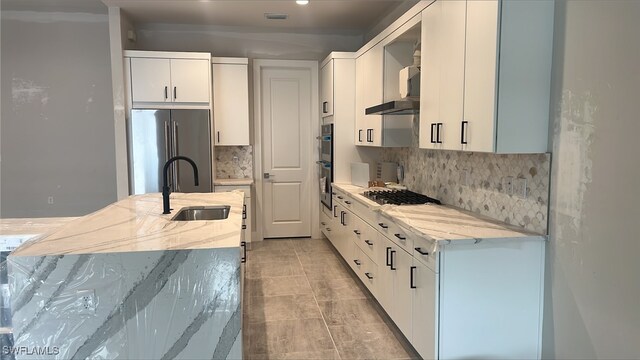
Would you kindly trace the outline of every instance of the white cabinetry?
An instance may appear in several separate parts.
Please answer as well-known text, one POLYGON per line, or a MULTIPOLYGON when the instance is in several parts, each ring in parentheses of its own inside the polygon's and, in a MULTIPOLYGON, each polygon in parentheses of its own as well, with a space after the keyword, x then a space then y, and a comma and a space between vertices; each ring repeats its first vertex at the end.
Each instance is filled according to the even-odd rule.
POLYGON ((371 210, 340 189, 335 189, 334 212, 322 211, 323 231, 355 273, 422 357, 426 359, 483 358, 540 358, 542 301, 544 258, 544 238, 537 236, 520 238, 452 240, 448 245, 440 244, 434 254, 433 239, 418 236, 400 226, 392 219, 371 210))
POLYGON ((249 95, 248 72, 248 58, 214 58, 212 60, 213 106, 214 139, 215 145, 232 145, 245 146, 250 144, 249 125, 249 95))
POLYGON ((420 147, 485 152, 510 153, 542 153, 547 151, 549 118, 550 79, 551 73, 554 2, 538 1, 509 1, 495 0, 454 2, 440 0, 423 11, 423 43, 420 147), (460 83, 460 74, 464 74, 463 88, 460 83))
POLYGON ((137 51, 126 51, 125 56, 130 62, 129 67, 131 90, 131 101, 135 107, 145 107, 167 104, 177 104, 209 106, 211 99, 210 69, 209 71, 210 54, 204 53, 180 53, 137 51))
POLYGON ((321 71, 321 91, 322 113, 322 117, 332 116, 334 112, 334 84, 335 80, 334 73, 334 61, 335 60, 331 59, 322 66, 321 71))
POLYGON ((252 232, 252 218, 251 195, 251 186, 247 185, 246 186, 224 185, 215 185, 214 189, 217 193, 230 191, 239 190, 244 192, 244 202, 242 216, 243 220, 242 225, 243 233, 245 241, 249 243, 251 242, 252 232))
POLYGON ((378 43, 356 59, 356 120, 355 145, 374 146, 383 146, 383 136, 382 132, 383 124, 383 117, 380 115, 365 115, 365 109, 369 107, 381 104, 383 100, 384 47, 382 43, 378 43))

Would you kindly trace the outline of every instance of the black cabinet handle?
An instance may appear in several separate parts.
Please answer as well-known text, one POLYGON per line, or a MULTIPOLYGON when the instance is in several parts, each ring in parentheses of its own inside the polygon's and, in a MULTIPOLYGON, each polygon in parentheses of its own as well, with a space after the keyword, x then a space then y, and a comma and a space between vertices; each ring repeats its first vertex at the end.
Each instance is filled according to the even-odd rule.
POLYGON ((349 205, 352 203, 349 201, 345 201, 345 204, 349 205))
POLYGON ((362 140, 361 138, 362 132, 364 130, 360 129, 358 131, 358 142, 362 142, 362 140))
POLYGON ((415 248, 415 250, 420 254, 426 256, 430 254, 428 252, 424 252, 420 247, 415 248))
POLYGON ((348 225, 346 223, 346 215, 347 213, 343 211, 341 211, 341 222, 343 226, 344 226, 348 225))
POLYGON ((364 241, 367 245, 372 246, 373 244, 374 243, 369 240, 366 240, 364 241))
POLYGON ((341 196, 337 196, 338 199, 342 200, 344 198, 341 196))
POLYGON ((220 131, 217 131, 217 143, 220 143, 220 131))
POLYGON ((334 205, 333 210, 333 214, 334 218, 337 217, 337 212, 336 214, 337 206, 338 205, 334 205))
POLYGON ((241 261, 242 263, 246 263, 246 243, 247 245, 246 241, 242 241, 241 244, 242 249, 243 249, 241 261))
POLYGON ((467 139, 466 133, 467 131, 468 121, 462 121, 461 130, 461 144, 468 144, 467 139))
POLYGON ((321 222, 321 226, 325 226, 327 224, 325 222, 321 222))
POLYGON ((378 224, 381 228, 386 229, 389 227, 383 223, 380 223, 378 224))
POLYGON ((391 247, 386 247, 386 266, 391 266, 390 259, 390 253, 391 247))
POLYGON ((411 266, 410 269, 410 288, 412 289, 416 289, 416 287, 414 283, 415 277, 414 271, 416 270, 416 266, 411 266))
POLYGON ((358 266, 362 265, 360 264, 362 263, 358 260, 353 260, 354 263, 358 266))
POLYGON ((164 97, 166 101, 168 98, 168 86, 165 86, 164 89, 164 97))
POLYGON ((394 236, 401 240, 406 240, 406 237, 405 237, 400 234, 394 234, 394 236))
POLYGON ((242 229, 245 230, 246 230, 247 226, 246 225, 242 225, 242 229))
POLYGON ((437 126, 437 143, 440 144, 442 143, 442 139, 441 139, 443 123, 438 123, 437 126))
POLYGON ((357 230, 353 230, 354 233, 359 236, 360 234, 361 236, 361 232, 357 230))
POLYGON ((372 280, 373 279, 373 275, 369 274, 371 273, 366 272, 365 275, 368 279, 372 280))
POLYGON ((373 143, 374 142, 373 137, 373 133, 374 129, 367 129, 367 142, 373 143))
POLYGON ((433 144, 437 143, 436 142, 435 138, 434 140, 435 130, 436 125, 437 124, 433 123, 431 125, 431 137, 430 142, 433 144))
POLYGON ((396 254, 396 252, 395 250, 391 250, 390 253, 390 266, 391 270, 396 270, 394 258, 394 254, 396 254))
POLYGON ((323 106, 323 112, 324 114, 328 113, 328 103, 329 102, 325 101, 322 106, 323 106))
POLYGON ((247 208, 245 203, 243 206, 242 219, 247 219, 247 208))
POLYGON ((326 228, 327 231, 330 232, 332 231, 331 228, 326 228))
POLYGON ((177 98, 177 86, 174 86, 174 95, 173 97, 175 101, 177 98))

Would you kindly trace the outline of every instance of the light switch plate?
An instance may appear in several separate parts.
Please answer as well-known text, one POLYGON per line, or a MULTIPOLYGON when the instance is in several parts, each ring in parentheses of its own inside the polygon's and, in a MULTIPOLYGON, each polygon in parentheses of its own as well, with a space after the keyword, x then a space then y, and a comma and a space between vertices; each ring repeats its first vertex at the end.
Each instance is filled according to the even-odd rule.
POLYGON ((527 180, 524 178, 516 178, 513 182, 513 194, 517 196, 522 198, 526 198, 528 194, 527 193, 527 180))

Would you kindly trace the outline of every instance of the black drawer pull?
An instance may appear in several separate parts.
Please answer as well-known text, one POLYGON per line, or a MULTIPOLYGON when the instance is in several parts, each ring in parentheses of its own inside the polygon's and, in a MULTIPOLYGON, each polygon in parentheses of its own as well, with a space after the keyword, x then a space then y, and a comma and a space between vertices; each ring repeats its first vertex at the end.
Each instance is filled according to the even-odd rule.
POLYGON ((353 230, 353 232, 357 235, 361 235, 361 232, 357 230, 353 230))
POLYGON ((394 234, 394 236, 401 240, 406 240, 406 237, 405 237, 400 234, 394 234))
POLYGON ((378 224, 381 228, 386 229, 389 227, 383 223, 380 223, 378 224))
POLYGON ((374 243, 369 240, 366 240, 364 241, 367 245, 372 246, 373 244, 374 243))
POLYGON ((326 228, 327 231, 330 232, 332 231, 331 228, 326 228))
POLYGON ((371 273, 366 272, 365 275, 368 279, 372 280, 373 279, 373 275, 369 274, 371 273))
POLYGON ((338 199, 342 200, 344 198, 341 196, 337 196, 338 199))
POLYGON ((346 213, 343 211, 341 211, 341 224, 344 226, 346 226, 345 217, 346 213))
POLYGON ((244 205, 243 206, 242 219, 246 219, 247 217, 247 211, 246 204, 244 205))
POLYGON ((423 248, 418 247, 414 249, 420 254, 426 256, 430 255, 429 254, 428 252, 425 252, 421 249, 423 248))
POLYGON ((333 216, 336 217, 337 217, 337 212, 336 214, 337 206, 338 205, 334 205, 333 210, 333 216))
POLYGON ((244 230, 248 227, 246 225, 242 225, 242 229, 244 230))
POLYGON ((391 250, 390 253, 390 266, 391 270, 396 270, 396 268, 394 262, 394 255, 396 252, 395 250, 391 250))
POLYGON ((353 260, 354 263, 358 266, 362 265, 360 264, 362 263, 358 260, 353 260))
POLYGON ((468 144, 466 133, 467 133, 467 129, 468 121, 462 121, 461 130, 461 144, 468 144))
POLYGON ((390 261, 390 253, 391 247, 386 247, 386 266, 391 266, 390 261))
POLYGON ((410 269, 410 288, 412 289, 416 289, 415 282, 414 284, 415 276, 414 271, 416 270, 416 266, 411 266, 410 269))
POLYGON ((349 205, 352 203, 349 201, 345 201, 345 204, 349 205))
POLYGON ((361 138, 362 132, 364 130, 360 129, 358 131, 358 142, 362 142, 362 140, 361 138))
POLYGON ((321 222, 321 225, 324 226, 327 224, 325 222, 321 222))
POLYGON ((242 249, 243 249, 241 261, 242 263, 246 263, 246 259, 247 252, 246 247, 247 243, 244 241, 242 241, 241 244, 242 249))

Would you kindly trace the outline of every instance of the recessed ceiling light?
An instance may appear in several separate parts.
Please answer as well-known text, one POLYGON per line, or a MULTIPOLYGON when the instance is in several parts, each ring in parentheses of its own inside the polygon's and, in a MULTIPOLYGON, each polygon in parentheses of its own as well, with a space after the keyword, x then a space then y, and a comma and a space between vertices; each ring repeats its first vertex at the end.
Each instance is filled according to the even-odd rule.
POLYGON ((305 5, 309 3, 309 0, 296 0, 296 3, 300 5, 305 5))

